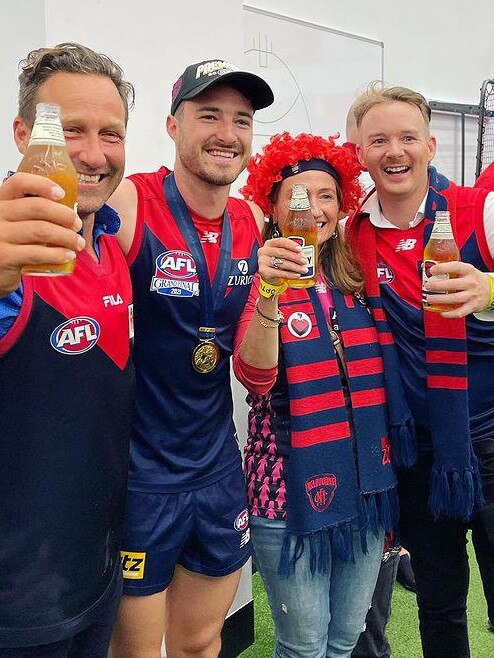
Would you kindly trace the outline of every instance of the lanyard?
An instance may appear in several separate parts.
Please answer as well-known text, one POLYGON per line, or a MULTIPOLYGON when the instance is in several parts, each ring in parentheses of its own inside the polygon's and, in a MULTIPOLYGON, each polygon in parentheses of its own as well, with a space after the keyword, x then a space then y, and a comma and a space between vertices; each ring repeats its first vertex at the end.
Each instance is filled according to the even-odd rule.
POLYGON ((325 286, 323 291, 320 286, 317 292, 325 317, 337 359, 344 375, 346 383, 348 382, 348 374, 346 360, 342 343, 340 337, 340 328, 336 308, 330 289, 321 277, 318 282, 325 286))
POLYGON ((223 215, 221 244, 217 269, 212 286, 210 280, 206 260, 195 226, 185 203, 177 187, 173 172, 165 178, 163 186, 165 197, 169 208, 195 261, 199 284, 200 323, 198 329, 199 342, 192 351, 191 359, 192 365, 195 371, 202 374, 208 374, 214 370, 220 359, 220 351, 218 346, 215 342, 216 331, 215 320, 215 313, 224 299, 231 263, 232 233, 229 215, 225 207, 223 215))
POLYGON ((164 193, 169 207, 176 222, 195 261, 199 284, 200 318, 198 333, 200 339, 214 339, 215 329, 215 322, 214 315, 224 298, 226 290, 231 261, 232 233, 229 215, 226 207, 223 215, 222 232, 219 261, 212 286, 207 269, 207 264, 197 231, 186 205, 177 187, 173 172, 164 179, 164 193))

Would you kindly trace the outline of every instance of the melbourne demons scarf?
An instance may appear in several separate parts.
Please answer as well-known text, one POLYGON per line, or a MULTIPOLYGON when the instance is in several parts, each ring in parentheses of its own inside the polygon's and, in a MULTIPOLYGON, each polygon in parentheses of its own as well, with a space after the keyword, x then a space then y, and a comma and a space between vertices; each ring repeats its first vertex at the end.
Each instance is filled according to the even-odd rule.
MULTIPOLYGON (((434 463, 431 475, 429 506, 435 518, 445 515, 469 520, 475 508, 483 504, 478 463, 471 445, 469 429, 466 330, 464 319, 446 319, 437 313, 424 311, 425 350, 429 409, 429 420, 434 456, 434 463)), ((376 266, 377 259, 376 238, 377 230, 368 219, 368 215, 363 213, 352 218, 348 228, 349 240, 360 257, 360 262, 365 274, 366 290, 371 311, 376 319, 384 316, 381 301, 376 266)), ((436 210, 449 210, 454 235, 457 239, 460 228, 457 224, 457 186, 436 171, 435 167, 429 167, 429 190, 426 202, 425 216, 430 222, 424 233, 424 247, 430 237, 436 210)), ((461 250, 462 244, 456 239, 461 250)))
POLYGON ((396 434, 406 434, 410 427, 411 417, 402 397, 398 401, 396 392, 401 390, 396 361, 386 360, 372 317, 365 306, 353 296, 332 290, 347 365, 349 396, 351 403, 350 413, 343 393, 339 367, 323 308, 315 288, 297 290, 289 289, 280 300, 280 308, 285 318, 280 334, 287 379, 290 404, 291 445, 287 469, 287 531, 280 560, 280 574, 289 575, 309 542, 311 572, 328 570, 331 547, 344 561, 353 557, 352 525, 358 520, 363 550, 366 551, 366 535, 369 530, 377 534, 379 526, 388 531, 396 524, 398 510, 395 475, 390 458, 390 424, 396 434), (388 406, 387 383, 395 387, 391 397, 398 402, 394 413, 388 406), (390 382, 384 380, 384 371, 391 373, 390 382))

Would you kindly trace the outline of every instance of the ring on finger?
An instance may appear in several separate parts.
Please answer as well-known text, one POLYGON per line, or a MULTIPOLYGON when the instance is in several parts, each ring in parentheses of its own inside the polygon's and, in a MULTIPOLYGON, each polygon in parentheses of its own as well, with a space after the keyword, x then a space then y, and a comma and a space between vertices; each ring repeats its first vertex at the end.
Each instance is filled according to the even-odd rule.
POLYGON ((271 263, 273 268, 277 269, 284 263, 284 259, 276 256, 272 256, 271 259, 271 263))

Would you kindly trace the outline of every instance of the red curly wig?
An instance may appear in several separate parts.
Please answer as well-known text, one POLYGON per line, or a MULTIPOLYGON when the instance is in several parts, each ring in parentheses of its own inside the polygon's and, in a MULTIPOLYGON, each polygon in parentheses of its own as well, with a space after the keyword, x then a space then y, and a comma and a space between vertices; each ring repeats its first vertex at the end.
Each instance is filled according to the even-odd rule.
POLYGON ((361 167, 355 155, 351 150, 336 144, 333 137, 325 138, 304 133, 292 137, 287 131, 271 137, 270 142, 263 148, 262 153, 252 156, 247 166, 248 176, 246 185, 240 190, 246 200, 250 200, 256 203, 268 217, 272 212, 272 204, 270 197, 274 185, 282 180, 281 171, 285 166, 293 165, 302 160, 320 159, 326 161, 338 172, 343 199, 342 211, 348 214, 355 209, 362 194, 362 189, 357 178, 361 172, 361 167))

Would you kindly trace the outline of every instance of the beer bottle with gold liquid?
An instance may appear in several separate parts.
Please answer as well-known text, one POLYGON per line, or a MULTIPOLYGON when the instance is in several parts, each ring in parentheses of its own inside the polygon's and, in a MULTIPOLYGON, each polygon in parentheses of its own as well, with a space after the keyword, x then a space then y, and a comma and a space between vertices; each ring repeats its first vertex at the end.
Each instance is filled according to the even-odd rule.
POLYGON ((443 262, 460 261, 460 255, 459 250, 454 238, 451 225, 449 211, 436 211, 434 224, 430 238, 424 250, 422 267, 423 309, 436 312, 441 312, 451 310, 457 307, 457 304, 435 304, 431 301, 427 302, 425 299, 440 295, 443 296, 448 294, 448 291, 429 291, 424 288, 424 284, 429 281, 434 281, 447 280, 455 276, 446 274, 434 275, 430 274, 430 268, 435 265, 443 262))
POLYGON ((315 286, 317 274, 318 246, 317 226, 315 219, 311 211, 307 190, 304 185, 294 185, 292 189, 290 204, 287 216, 281 227, 283 236, 294 241, 302 247, 302 253, 307 260, 308 272, 299 278, 287 280, 287 284, 292 288, 301 288, 315 286))
MULTIPOLYGON (((77 188, 78 182, 76 170, 69 156, 66 145, 61 120, 60 106, 46 103, 38 103, 36 107, 36 117, 31 134, 28 147, 17 171, 41 175, 49 178, 65 190, 65 195, 59 202, 77 211, 77 188)), ((43 276, 58 276, 72 274, 76 260, 72 260, 67 263, 55 264, 25 265, 22 270, 23 274, 43 276)))

